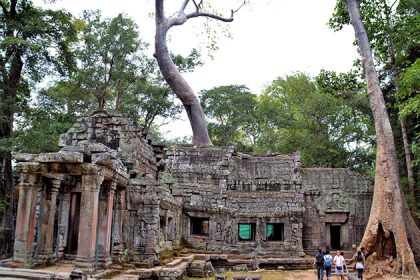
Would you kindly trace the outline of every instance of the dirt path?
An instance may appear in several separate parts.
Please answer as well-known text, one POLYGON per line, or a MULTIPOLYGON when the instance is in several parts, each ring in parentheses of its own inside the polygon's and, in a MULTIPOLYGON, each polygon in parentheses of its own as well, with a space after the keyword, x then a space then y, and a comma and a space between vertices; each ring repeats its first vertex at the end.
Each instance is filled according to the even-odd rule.
MULTIPOLYGON (((247 275, 258 275, 262 277, 262 280, 317 280, 316 269, 312 269, 310 270, 284 271, 271 271, 265 270, 245 272, 227 272, 222 274, 228 276, 228 280, 232 280, 232 276, 247 275)), ((373 278, 363 278, 369 280, 400 280, 406 278, 400 278, 385 276, 387 277, 373 278)), ((202 278, 187 278, 187 280, 205 280, 202 278)), ((331 280, 339 280, 339 278, 335 276, 331 276, 331 280)), ((214 280, 214 276, 206 279, 214 280)), ((323 278, 326 280, 326 277, 323 278)), ((347 280, 347 277, 344 278, 347 280)))

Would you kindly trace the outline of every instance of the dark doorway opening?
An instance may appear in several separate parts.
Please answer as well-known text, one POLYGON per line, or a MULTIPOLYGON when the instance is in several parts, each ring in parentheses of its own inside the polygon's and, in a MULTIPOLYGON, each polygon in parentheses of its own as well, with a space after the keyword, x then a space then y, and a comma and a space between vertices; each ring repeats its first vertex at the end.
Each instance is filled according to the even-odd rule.
POLYGON ((191 234, 194 235, 199 235, 208 236, 209 234, 209 218, 205 218, 191 217, 190 220, 191 230, 191 234))
POLYGON ((331 241, 330 239, 331 248, 333 249, 340 250, 341 248, 341 236, 340 234, 341 230, 341 226, 339 225, 331 225, 330 229, 330 233, 331 241))
POLYGON ((69 220, 69 230, 68 235, 67 250, 66 250, 68 254, 77 254, 79 228, 80 214, 81 193, 72 193, 71 196, 71 202, 69 220))
POLYGON ((284 241, 284 224, 282 223, 267 223, 266 226, 266 231, 267 241, 284 241))

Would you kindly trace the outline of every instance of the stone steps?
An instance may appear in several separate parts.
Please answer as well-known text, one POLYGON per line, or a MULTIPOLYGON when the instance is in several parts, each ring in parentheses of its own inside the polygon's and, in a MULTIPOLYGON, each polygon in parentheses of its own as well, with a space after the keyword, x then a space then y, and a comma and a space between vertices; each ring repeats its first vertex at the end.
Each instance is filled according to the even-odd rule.
POLYGON ((43 280, 47 280, 51 279, 64 280, 70 279, 70 273, 55 273, 48 271, 41 270, 25 269, 4 268, 0 268, 0 279, 7 279, 5 278, 14 279, 20 279, 43 280))

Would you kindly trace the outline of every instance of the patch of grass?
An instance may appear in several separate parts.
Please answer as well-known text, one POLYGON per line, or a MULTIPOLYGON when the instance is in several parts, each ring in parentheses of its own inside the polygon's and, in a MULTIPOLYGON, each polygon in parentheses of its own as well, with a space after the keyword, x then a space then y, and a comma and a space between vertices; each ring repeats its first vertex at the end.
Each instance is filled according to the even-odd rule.
MULTIPOLYGON (((216 275, 226 275, 228 280, 231 280, 233 276, 258 275, 262 277, 262 280, 281 280, 285 279, 290 276, 290 273, 286 271, 272 270, 263 270, 261 271, 253 271, 245 272, 247 271, 239 272, 232 272, 216 273, 216 275)), ((212 276, 208 278, 188 278, 187 276, 186 280, 214 280, 214 276, 212 276)))

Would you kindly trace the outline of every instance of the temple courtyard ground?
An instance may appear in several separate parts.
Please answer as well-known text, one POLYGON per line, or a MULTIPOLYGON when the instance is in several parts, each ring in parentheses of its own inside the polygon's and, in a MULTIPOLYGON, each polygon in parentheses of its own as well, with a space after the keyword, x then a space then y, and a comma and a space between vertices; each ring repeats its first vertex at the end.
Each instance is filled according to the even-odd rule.
MULTIPOLYGON (((226 275, 229 280, 234 276, 245 275, 258 275, 262 277, 262 280, 308 280, 317 279, 316 270, 313 269, 309 270, 287 271, 279 271, 265 270, 245 272, 229 272, 219 274, 221 275, 226 275)), ((365 278, 363 279, 387 280, 391 280, 404 279, 406 278, 401 278, 386 276, 383 277, 365 278)), ((188 280, 204 280, 203 278, 185 278, 188 280)), ((205 279, 207 280, 214 280, 214 276, 210 277, 205 279)), ((340 279, 332 275, 331 280, 340 279)))

